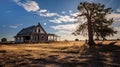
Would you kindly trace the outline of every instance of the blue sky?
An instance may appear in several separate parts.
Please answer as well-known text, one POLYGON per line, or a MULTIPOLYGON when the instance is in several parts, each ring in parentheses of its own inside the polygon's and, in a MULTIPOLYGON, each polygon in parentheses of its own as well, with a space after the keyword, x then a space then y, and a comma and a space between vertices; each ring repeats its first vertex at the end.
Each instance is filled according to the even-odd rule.
POLYGON ((77 26, 78 25, 73 23, 77 20, 73 17, 77 15, 78 13, 77 6, 78 6, 80 2, 87 1, 92 2, 101 3, 106 5, 106 7, 110 7, 115 11, 112 14, 108 15, 108 18, 114 18, 115 22, 113 25, 116 30, 118 30, 118 34, 117 34, 113 37, 110 38, 120 38, 120 4, 120 0, 0 0, 0 39, 4 37, 5 37, 9 40, 14 40, 14 38, 13 37, 23 28, 34 25, 37 25, 38 22, 40 22, 44 29, 49 33, 54 33, 60 36, 61 36, 61 40, 66 40, 64 39, 70 40, 74 40, 76 38, 82 39, 86 39, 88 37, 84 36, 74 36, 70 34, 76 29, 77 26))

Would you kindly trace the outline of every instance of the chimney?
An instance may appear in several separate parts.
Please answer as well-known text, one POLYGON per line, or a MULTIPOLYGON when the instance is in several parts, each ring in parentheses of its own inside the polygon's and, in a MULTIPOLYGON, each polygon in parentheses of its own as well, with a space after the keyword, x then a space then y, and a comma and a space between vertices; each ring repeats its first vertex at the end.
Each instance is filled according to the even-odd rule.
POLYGON ((38 22, 38 26, 40 26, 40 22, 38 22))

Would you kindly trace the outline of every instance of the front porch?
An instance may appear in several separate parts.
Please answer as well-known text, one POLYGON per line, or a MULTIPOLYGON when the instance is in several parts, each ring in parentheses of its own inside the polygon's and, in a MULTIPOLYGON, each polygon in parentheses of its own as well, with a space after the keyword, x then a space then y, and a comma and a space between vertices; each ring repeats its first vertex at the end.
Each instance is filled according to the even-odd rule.
POLYGON ((15 42, 18 43, 29 43, 31 41, 31 37, 29 36, 16 36, 15 38, 15 42))

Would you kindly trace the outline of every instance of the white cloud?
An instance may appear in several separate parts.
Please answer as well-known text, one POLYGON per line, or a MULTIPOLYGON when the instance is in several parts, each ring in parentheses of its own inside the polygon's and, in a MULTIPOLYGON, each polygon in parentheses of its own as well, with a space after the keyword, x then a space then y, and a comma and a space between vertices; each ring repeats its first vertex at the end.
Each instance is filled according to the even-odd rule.
POLYGON ((77 17, 80 13, 76 12, 77 13, 70 13, 71 16, 77 17))
POLYGON ((17 3, 18 2, 21 0, 12 0, 17 3))
POLYGON ((61 21, 55 18, 53 20, 49 20, 49 22, 58 23, 63 23, 61 21))
POLYGON ((50 17, 59 15, 56 13, 45 12, 47 13, 38 13, 39 16, 50 17))
POLYGON ((47 17, 57 16, 59 14, 52 12, 50 12, 46 9, 40 9, 40 8, 37 2, 29 0, 26 0, 26 2, 20 2, 20 0, 12 0, 15 2, 20 6, 22 6, 26 11, 31 12, 31 11, 40 16, 47 17))
POLYGON ((59 16, 59 18, 54 18, 53 20, 49 20, 50 22, 57 23, 70 22, 74 22, 78 20, 73 17, 66 15, 64 16, 59 16))
POLYGON ((119 23, 120 23, 120 17, 118 18, 114 18, 114 22, 119 23))
POLYGON ((17 28, 19 26, 14 26, 12 25, 7 27, 13 28, 17 28))
POLYGON ((64 14, 67 12, 63 11, 60 13, 64 14))
MULTIPOLYGON (((71 22, 69 23, 75 22, 80 20, 80 21, 84 19, 82 18, 83 19, 79 18, 79 19, 74 17, 76 17, 76 16, 80 14, 81 13, 75 12, 77 13, 73 13, 72 9, 71 11, 70 9, 68 13, 70 14, 66 15, 56 15, 59 17, 49 20, 49 22, 58 23, 62 23, 71 22)), ((62 14, 67 13, 63 11, 62 14)))
POLYGON ((57 16, 59 14, 57 13, 51 12, 45 9, 42 9, 38 11, 35 11, 36 14, 40 16, 47 17, 57 16))
POLYGON ((114 13, 112 13, 106 16, 108 18, 120 18, 120 14, 114 13))
POLYGON ((49 11, 45 9, 42 9, 38 11, 35 11, 36 14, 40 16, 47 17, 57 16, 59 14, 50 12, 49 11))
POLYGON ((38 12, 43 13, 47 12, 47 10, 45 9, 43 9, 38 12))
MULTIPOLYGON (((109 37, 109 38, 114 39, 118 38, 120 33, 120 14, 118 13, 112 13, 108 15, 105 17, 109 19, 112 18, 114 19, 114 23, 111 25, 115 28, 114 29, 118 31, 117 34, 116 33, 113 37, 109 37)), ((118 11, 119 11, 119 10, 118 9, 118 11)))
POLYGON ((115 30, 120 31, 120 27, 115 27, 114 26, 115 30))
POLYGON ((15 0, 16 3, 21 6, 26 10, 29 12, 32 11, 36 11, 40 9, 40 8, 36 2, 35 1, 31 1, 27 0, 28 1, 24 2, 23 3, 18 0, 15 0))
POLYGON ((51 26, 51 28, 55 29, 53 30, 64 31, 70 31, 70 32, 76 29, 76 28, 78 24, 67 24, 63 25, 51 26))
POLYGON ((120 12, 120 8, 119 9, 118 7, 117 12, 120 12))
POLYGON ((113 13, 108 15, 105 17, 109 19, 111 18, 115 19, 114 20, 113 26, 118 26, 120 22, 120 14, 116 13, 113 13))
POLYGON ((120 22, 120 14, 116 13, 113 13, 109 14, 105 17, 108 19, 113 18, 114 22, 112 25, 114 27, 118 26, 116 27, 118 27, 120 22))
POLYGON ((23 24, 15 24, 17 25, 13 25, 7 26, 10 28, 17 28, 23 24))
POLYGON ((69 13, 72 13, 74 11, 70 10, 69 9, 69 13))
POLYGON ((8 10, 4 13, 11 13, 13 11, 10 10, 8 10))

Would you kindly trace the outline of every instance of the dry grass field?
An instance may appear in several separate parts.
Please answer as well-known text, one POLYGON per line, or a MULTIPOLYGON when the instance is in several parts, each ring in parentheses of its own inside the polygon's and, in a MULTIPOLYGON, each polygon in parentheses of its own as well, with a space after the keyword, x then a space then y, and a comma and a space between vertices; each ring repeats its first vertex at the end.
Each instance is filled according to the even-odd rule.
MULTIPOLYGON (((102 43, 107 45, 101 46, 101 44, 93 48, 90 48, 84 44, 84 41, 80 41, 82 42, 61 42, 51 43, 27 44, 6 44, 8 45, 2 44, 0 46, 0 67, 115 67, 113 66, 118 67, 120 66, 120 47, 117 46, 120 46, 120 41, 117 41, 116 43, 112 41, 106 41, 102 43), (111 43, 112 42, 114 43, 111 43)), ((96 43, 98 43, 97 41, 96 43)))

